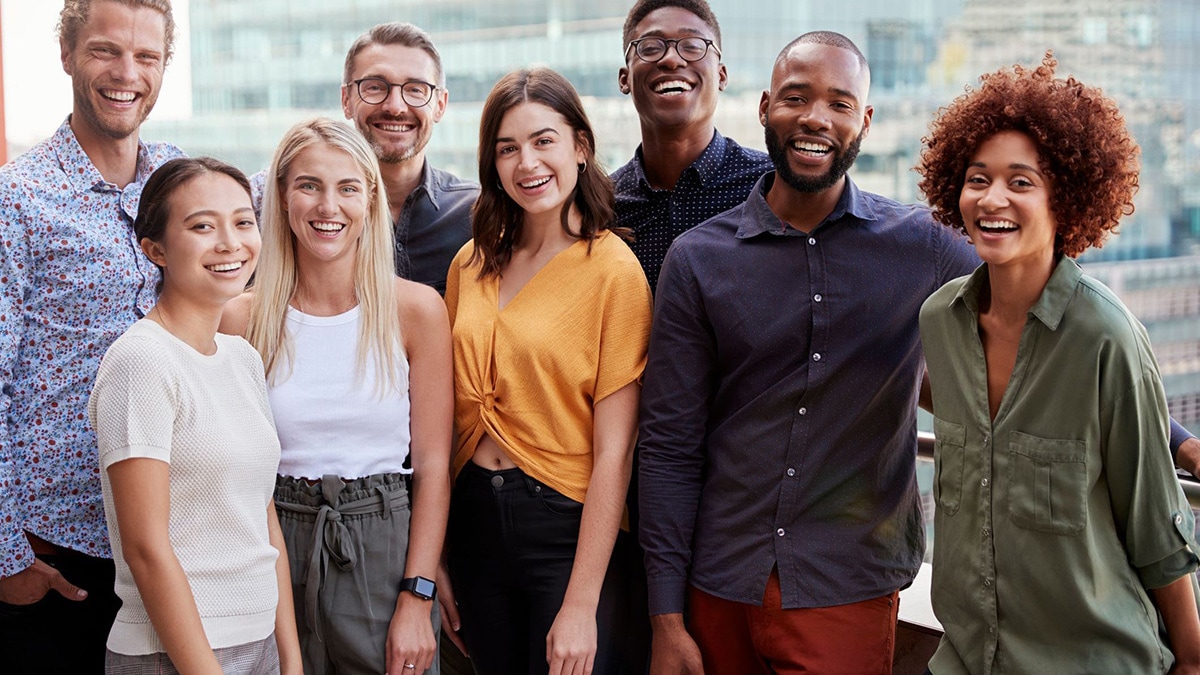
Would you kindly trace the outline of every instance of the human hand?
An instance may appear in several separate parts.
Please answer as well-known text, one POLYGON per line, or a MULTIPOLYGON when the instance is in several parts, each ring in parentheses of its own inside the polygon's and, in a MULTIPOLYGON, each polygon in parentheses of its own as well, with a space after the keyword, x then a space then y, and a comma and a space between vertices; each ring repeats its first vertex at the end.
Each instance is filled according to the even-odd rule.
POLYGON ((597 629, 594 606, 590 610, 583 607, 564 605, 559 611, 546 638, 546 655, 550 675, 591 675, 597 648, 597 629))
POLYGON ((686 629, 681 614, 668 614, 651 617, 653 632, 651 646, 651 654, 650 675, 704 675, 703 663, 698 646, 686 629))
POLYGON ((408 592, 402 590, 397 602, 397 607, 390 623, 386 645, 386 675, 411 675, 423 673, 431 667, 437 654, 437 643, 434 636, 431 618, 432 600, 423 600, 408 592))
POLYGON ((43 599, 50 590, 55 590, 65 599, 73 601, 81 601, 87 598, 88 592, 68 582, 59 571, 36 557, 33 565, 12 576, 0 578, 0 601, 12 605, 30 605, 43 599))
POLYGON ((464 655, 469 656, 466 646, 459 632, 461 628, 461 620, 450 577, 447 569, 444 563, 438 567, 436 578, 438 592, 437 597, 441 610, 441 621, 443 632, 460 651, 464 655))

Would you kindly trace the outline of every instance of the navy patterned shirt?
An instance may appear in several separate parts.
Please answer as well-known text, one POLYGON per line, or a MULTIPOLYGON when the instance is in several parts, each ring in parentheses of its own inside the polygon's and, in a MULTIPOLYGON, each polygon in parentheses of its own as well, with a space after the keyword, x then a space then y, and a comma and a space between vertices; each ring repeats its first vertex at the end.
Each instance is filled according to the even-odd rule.
POLYGON ((139 142, 135 181, 122 188, 104 180, 65 121, 55 134, 0 169, 0 509, 0 577, 10 576, 33 564, 33 556, 24 534, 26 530, 49 542, 93 556, 111 557, 103 506, 95 434, 87 420, 88 399, 102 355, 125 330, 154 306, 159 271, 141 252, 132 229, 143 184, 159 165, 184 154, 173 145, 139 142))
POLYGON ((616 193, 617 225, 633 229, 635 239, 630 245, 643 267, 652 291, 656 288, 660 268, 671 244, 679 235, 711 217, 742 204, 761 175, 772 168, 769 158, 764 152, 746 148, 714 131, 713 139, 702 154, 683 173, 671 191, 652 188, 645 177, 643 151, 640 145, 631 160, 612 174, 616 193))

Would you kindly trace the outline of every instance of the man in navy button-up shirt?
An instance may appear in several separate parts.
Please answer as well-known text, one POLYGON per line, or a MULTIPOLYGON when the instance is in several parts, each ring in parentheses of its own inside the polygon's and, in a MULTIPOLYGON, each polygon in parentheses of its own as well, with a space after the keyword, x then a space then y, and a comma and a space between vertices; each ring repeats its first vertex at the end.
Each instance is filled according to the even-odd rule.
POLYGON ((763 177, 743 204, 678 237, 661 271, 641 408, 641 540, 647 552, 655 671, 695 669, 701 653, 708 672, 763 672, 758 659, 781 666, 788 661, 822 673, 831 661, 850 672, 890 672, 896 591, 911 582, 921 561, 924 541, 915 473, 917 393, 923 370, 917 320, 922 301, 945 282, 969 272, 979 261, 965 239, 933 223, 926 210, 860 191, 845 174, 869 128, 873 110, 866 104, 869 76, 865 61, 852 43, 835 33, 806 34, 782 52, 760 110, 775 171, 763 177), (820 647, 805 651, 804 610, 858 605, 880 614, 880 620, 865 626, 850 612, 844 631, 824 619, 820 647), (776 606, 752 629, 714 622, 710 608, 723 602, 760 608, 766 598, 776 606), (692 606, 687 633, 681 615, 690 596, 692 606), (737 634, 746 635, 749 648, 736 655, 737 634), (777 641, 753 630, 779 631, 777 641))

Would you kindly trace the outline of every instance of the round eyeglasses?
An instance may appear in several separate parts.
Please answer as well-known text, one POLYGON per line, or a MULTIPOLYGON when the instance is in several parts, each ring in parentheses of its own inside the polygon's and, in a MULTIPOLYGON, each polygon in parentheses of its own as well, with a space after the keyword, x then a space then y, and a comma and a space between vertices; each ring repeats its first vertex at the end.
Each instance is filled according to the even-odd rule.
POLYGON ((402 97, 405 103, 412 107, 422 107, 429 103, 437 86, 420 80, 412 80, 401 83, 392 83, 381 78, 369 77, 352 81, 355 86, 359 97, 364 103, 374 105, 382 103, 389 97, 393 88, 400 88, 402 97))
POLYGON ((673 44, 678 55, 686 62, 695 62, 704 58, 710 48, 721 58, 721 51, 712 40, 699 37, 688 37, 677 39, 667 39, 659 37, 647 37, 630 41, 626 54, 631 48, 641 60, 652 63, 656 63, 665 57, 669 49, 673 44))

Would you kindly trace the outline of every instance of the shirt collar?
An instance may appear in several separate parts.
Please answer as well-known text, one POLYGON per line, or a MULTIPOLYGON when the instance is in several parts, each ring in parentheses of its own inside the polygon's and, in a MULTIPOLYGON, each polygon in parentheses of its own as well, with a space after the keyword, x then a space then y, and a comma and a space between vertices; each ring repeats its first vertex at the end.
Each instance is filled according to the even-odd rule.
MULTIPOLYGON (((776 171, 771 171, 764 174, 754 186, 748 199, 751 218, 741 224, 736 235, 739 239, 750 238, 768 232, 785 231, 790 227, 772 211, 765 198, 776 177, 776 171)), ((848 215, 861 221, 874 221, 878 219, 873 204, 847 174, 845 178, 845 186, 834 209, 813 231, 814 232, 830 224, 836 223, 848 215)))
MULTIPOLYGON (((714 129, 712 140, 701 154, 684 172, 695 171, 702 187, 721 177, 721 168, 723 163, 727 145, 727 139, 714 129)), ((639 144, 635 152, 635 164, 639 184, 648 190, 653 190, 645 176, 643 147, 639 144)))
MULTIPOLYGON (((1056 330, 1062 319, 1083 275, 1082 269, 1074 259, 1062 255, 1038 299, 1030 309, 1028 314, 1035 317, 1051 330, 1056 330)), ((980 294, 987 286, 989 277, 986 263, 980 265, 972 274, 951 300, 951 305, 960 302, 974 314, 978 314, 978 306, 980 294)))
MULTIPOLYGON (((49 140, 49 144, 70 184, 76 192, 85 192, 106 189, 121 189, 106 181, 81 146, 70 125, 70 114, 49 140)), ((152 173, 149 148, 139 139, 138 144, 137 167, 132 185, 143 185, 152 173)))
POLYGON ((416 199, 419 193, 423 192, 436 211, 439 210, 438 197, 440 192, 435 177, 434 172, 427 159, 423 158, 423 163, 421 173, 421 180, 409 198, 409 202, 416 199))

